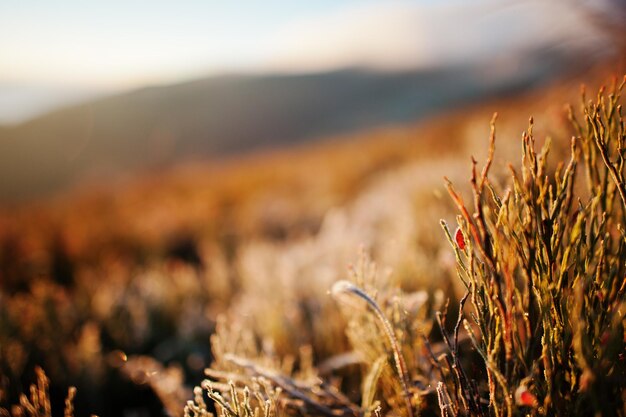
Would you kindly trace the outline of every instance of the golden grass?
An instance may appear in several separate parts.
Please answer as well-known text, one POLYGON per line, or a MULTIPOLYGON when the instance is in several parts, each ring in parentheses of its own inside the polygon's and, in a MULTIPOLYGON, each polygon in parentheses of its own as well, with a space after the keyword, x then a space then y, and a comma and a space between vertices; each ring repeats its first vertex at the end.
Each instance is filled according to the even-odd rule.
POLYGON ((75 191, 55 201, 4 209, 0 221, 0 275, 0 406, 9 407, 19 396, 19 379, 37 364, 45 367, 57 389, 73 385, 98 397, 88 412, 123 413, 106 407, 125 401, 115 387, 151 391, 172 415, 183 415, 185 388, 200 383, 205 365, 210 383, 200 384, 186 410, 188 415, 271 416, 283 414, 326 415, 533 415, 621 411, 623 387, 619 313, 622 304, 623 259, 619 220, 623 169, 615 145, 603 152, 604 143, 620 143, 618 110, 607 101, 587 110, 588 115, 602 108, 601 124, 577 110, 580 130, 571 125, 562 104, 578 95, 577 81, 569 81, 513 101, 500 100, 414 126, 394 127, 307 147, 240 158, 214 166, 199 164, 153 175, 108 189, 75 191), (338 304, 328 293, 335 282, 346 278, 345 269, 360 251, 356 264, 348 268, 348 279, 379 308, 350 302, 338 304), (456 189, 453 200, 446 197, 443 176, 460 185, 472 167, 470 154, 491 166, 489 176, 476 171, 473 186, 456 189), (568 154, 570 135, 578 136, 573 165, 551 166, 533 147, 554 136, 552 157, 558 161, 568 154), (466 248, 450 247, 440 229, 439 218, 451 224, 458 214, 466 248), (491 112, 499 109, 497 157, 491 158, 487 141, 491 112), (518 132, 530 113, 537 115, 533 130, 524 134, 524 160, 509 167, 506 161, 519 160, 518 132), (545 218, 560 217, 554 236, 562 236, 550 254, 537 248, 549 241, 545 218), (545 265, 556 265, 564 294, 554 294, 555 272, 545 265), (460 201, 475 202, 473 210, 460 201), (369 258, 383 267, 376 271, 369 258), (120 362, 120 349, 129 360, 120 362), (558 315, 567 310, 567 321, 558 315))

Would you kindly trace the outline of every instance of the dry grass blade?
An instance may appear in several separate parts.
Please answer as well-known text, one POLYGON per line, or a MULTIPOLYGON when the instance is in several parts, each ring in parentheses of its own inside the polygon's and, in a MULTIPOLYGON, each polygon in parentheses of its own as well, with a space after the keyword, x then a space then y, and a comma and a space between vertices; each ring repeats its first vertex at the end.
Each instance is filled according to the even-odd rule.
POLYGON ((404 394, 406 410, 409 417, 413 417, 413 408, 411 400, 412 397, 408 389, 410 381, 406 364, 399 344, 392 327, 379 305, 363 290, 348 281, 337 281, 332 288, 331 293, 336 296, 343 294, 348 294, 356 296, 365 301, 375 314, 382 325, 385 333, 389 341, 393 353, 394 363, 404 394))

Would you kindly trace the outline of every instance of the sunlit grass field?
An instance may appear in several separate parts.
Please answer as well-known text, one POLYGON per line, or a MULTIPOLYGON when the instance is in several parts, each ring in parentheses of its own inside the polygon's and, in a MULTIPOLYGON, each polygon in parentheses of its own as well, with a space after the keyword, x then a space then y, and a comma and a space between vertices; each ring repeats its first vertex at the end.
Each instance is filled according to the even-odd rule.
POLYGON ((601 69, 520 95, 450 112, 420 124, 382 128, 294 148, 238 157, 216 163, 194 163, 104 187, 82 186, 54 199, 4 208, 0 217, 0 415, 86 415, 117 416, 172 415, 241 417, 290 415, 359 416, 477 415, 492 416, 553 415, 626 415, 625 309, 626 293, 626 149, 620 78, 601 69))

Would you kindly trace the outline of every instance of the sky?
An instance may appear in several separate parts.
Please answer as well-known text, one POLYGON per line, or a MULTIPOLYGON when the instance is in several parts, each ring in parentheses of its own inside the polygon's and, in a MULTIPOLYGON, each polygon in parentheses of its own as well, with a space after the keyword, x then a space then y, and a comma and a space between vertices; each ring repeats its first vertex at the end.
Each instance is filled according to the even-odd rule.
POLYGON ((232 72, 305 72, 329 70, 350 66, 360 66, 391 70, 460 63, 537 46, 549 39, 555 42, 581 36, 578 23, 580 16, 568 9, 549 6, 539 0, 509 2, 494 0, 406 0, 400 1, 340 0, 292 1, 262 0, 214 1, 114 0, 104 1, 82 0, 11 0, 0 2, 0 123, 16 123, 57 106, 92 97, 149 85, 170 83, 216 74, 232 72))

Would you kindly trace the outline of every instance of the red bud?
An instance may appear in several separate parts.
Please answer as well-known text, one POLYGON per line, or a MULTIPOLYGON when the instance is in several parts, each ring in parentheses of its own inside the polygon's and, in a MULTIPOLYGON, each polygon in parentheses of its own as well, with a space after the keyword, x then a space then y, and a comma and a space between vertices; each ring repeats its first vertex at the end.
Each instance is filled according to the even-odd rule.
POLYGON ((517 404, 521 406, 536 407, 538 406, 538 401, 536 397, 531 393, 525 385, 520 385, 517 389, 515 393, 515 399, 517 404))
POLYGON ((465 239, 462 231, 461 228, 457 228, 456 232, 455 233, 455 240, 458 246, 461 250, 464 250, 466 246, 465 239))

